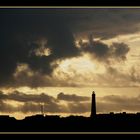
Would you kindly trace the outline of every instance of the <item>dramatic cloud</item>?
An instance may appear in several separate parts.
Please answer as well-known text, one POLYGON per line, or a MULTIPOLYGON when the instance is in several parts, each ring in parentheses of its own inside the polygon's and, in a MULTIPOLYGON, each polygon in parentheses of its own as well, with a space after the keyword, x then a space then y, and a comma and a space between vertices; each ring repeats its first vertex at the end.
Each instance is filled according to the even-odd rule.
POLYGON ((73 30, 78 38, 81 38, 81 36, 86 37, 84 36, 93 31, 95 39, 96 38, 107 39, 112 38, 118 35, 121 35, 134 33, 139 31, 139 23, 140 19, 139 17, 140 13, 140 9, 131 9, 127 8, 123 9, 115 8, 116 9, 110 8, 112 9, 105 8, 96 9, 98 8, 94 9, 81 9, 83 10, 77 9, 71 9, 74 11, 67 11, 68 16, 67 17, 70 21, 70 26, 73 30), (70 19, 68 18, 71 17, 70 19))
MULTIPOLYGON (((140 9, 101 9, 0 9, 0 20, 1 18, 0 27, 0 68, 0 86, 28 86, 33 87, 42 86, 48 86, 55 85, 57 81, 52 82, 53 78, 52 74, 55 69, 60 65, 54 62, 58 61, 57 60, 61 61, 70 58, 77 57, 83 53, 88 53, 92 56, 100 61, 108 62, 112 62, 112 59, 118 61, 126 60, 126 56, 129 51, 129 47, 123 43, 114 43, 110 46, 106 44, 101 41, 95 41, 91 42, 95 38, 103 39, 109 39, 119 35, 135 33, 135 32, 139 31, 140 15, 139 17, 140 9), (93 31, 94 38, 93 39, 91 35, 89 39, 91 41, 86 44, 80 41, 81 48, 77 48, 75 41, 86 38, 93 31), (18 66, 22 64, 27 65, 29 68, 19 73, 15 76, 18 66), (27 73, 31 71, 33 75, 27 73)), ((58 80, 60 86, 66 83, 58 80)), ((68 85, 73 85, 71 84, 65 84, 68 85)))
MULTIPOLYGON (((63 22, 68 23, 67 24, 69 28, 74 34, 79 35, 87 34, 92 31, 94 32, 95 37, 104 38, 111 38, 117 35, 123 34, 127 34, 137 32, 139 29, 140 13, 140 9, 138 8, 110 8, 79 8, 69 8, 71 9, 59 8, 48 9, 42 8, 44 9, 0 9, 1 14, 5 15, 10 13, 11 14, 17 15, 17 12, 20 16, 23 15, 25 17, 30 14, 30 18, 34 17, 35 19, 35 23, 41 21, 44 17, 43 21, 45 21, 50 22, 51 25, 50 19, 54 21, 55 24, 60 24, 63 20, 63 22)), ((26 22, 27 23, 29 23, 29 18, 26 22)), ((42 24, 44 25, 47 23, 43 22, 42 24)), ((22 20, 23 21, 25 22, 26 21, 22 20)))
POLYGON ((48 15, 43 16, 39 15, 26 15, 4 14, 0 14, 1 21, 0 26, 1 33, 0 34, 0 40, 1 44, 0 51, 0 62, 1 66, 0 75, 0 84, 2 85, 9 81, 14 77, 12 77, 18 65, 18 64, 23 63, 28 64, 29 67, 34 71, 45 74, 50 74, 56 66, 51 64, 54 61, 58 59, 62 59, 71 57, 79 55, 79 52, 75 46, 74 42, 74 38, 73 35, 67 26, 67 25, 63 19, 58 17, 59 16, 51 17, 48 15), (9 25, 10 22, 10 27, 9 25))
POLYGON ((78 96, 74 94, 70 95, 66 94, 61 94, 63 93, 58 94, 57 98, 55 98, 46 94, 43 93, 38 95, 21 93, 22 92, 14 91, 13 93, 5 94, 1 91, 0 94, 0 107, 1 107, 0 111, 3 112, 20 112, 24 113, 35 112, 40 112, 40 105, 43 104, 44 108, 44 112, 53 113, 81 113, 88 112, 89 108, 88 110, 89 107, 86 102, 84 104, 84 101, 88 101, 90 97, 86 97, 78 96), (16 107, 11 104, 10 103, 9 105, 10 101, 15 101, 19 103, 16 107), (61 101, 62 100, 66 101, 66 104, 62 104, 61 101), (69 103, 69 101, 73 101, 73 103, 69 103), (63 97, 64 96, 66 97, 63 97), (76 102, 77 101, 79 102, 76 102))
MULTIPOLYGON (((40 113, 40 108, 42 104, 44 107, 44 112, 49 114, 54 113, 64 113, 65 115, 75 113, 89 114, 91 109, 91 99, 86 95, 89 89, 82 88, 80 92, 76 88, 71 92, 69 88, 64 92, 65 87, 88 87, 93 88, 102 87, 136 87, 140 86, 140 69, 139 60, 140 56, 139 52, 140 34, 140 9, 138 8, 131 9, 127 8, 123 9, 115 8, 107 8, 69 9, 58 8, 48 9, 44 8, 38 9, 6 9, 2 8, 0 11, 0 88, 0 113, 22 113, 40 113), (61 89, 56 96, 57 87, 61 87, 61 89), (77 94, 65 94, 73 92, 77 94), (81 92, 84 96, 80 96, 81 92), (25 90, 21 91, 23 87, 25 90), (49 91, 54 90, 48 94, 49 91), (25 93, 27 89, 29 92, 25 93)), ((140 105, 140 96, 133 97, 125 96, 121 96, 122 89, 119 89, 120 95, 116 95, 100 97, 97 96, 97 113, 119 112, 124 111, 135 112, 139 111, 140 105)), ((101 93, 106 94, 101 88, 101 93)), ((115 92, 115 88, 111 93, 115 92)))
POLYGON ((91 98, 84 96, 78 96, 74 94, 68 95, 69 94, 59 93, 57 96, 58 101, 59 100, 70 101, 78 102, 83 101, 87 101, 91 98))
POLYGON ((79 45, 82 50, 82 51, 87 52, 92 56, 100 61, 105 62, 111 62, 112 60, 112 59, 117 61, 121 61, 122 59, 122 61, 126 60, 126 56, 130 49, 127 45, 128 44, 120 43, 112 43, 112 45, 110 46, 106 44, 101 42, 102 41, 94 41, 93 38, 92 33, 89 37, 89 38, 88 42, 84 43, 83 41, 82 43, 82 39, 79 43, 79 45))
MULTIPOLYGON (((92 41, 88 40, 91 42, 83 43, 81 41, 80 46, 79 53, 88 54, 90 58, 84 58, 84 56, 76 57, 69 59, 65 59, 62 61, 56 61, 54 62, 55 66, 59 66, 58 67, 53 69, 53 73, 49 74, 45 74, 39 71, 35 71, 31 69, 29 64, 18 64, 16 70, 16 71, 13 75, 13 79, 11 79, 7 85, 8 86, 13 86, 18 87, 23 86, 27 86, 35 88, 35 87, 56 86, 78 86, 78 83, 75 83, 77 79, 82 78, 84 82, 85 81, 84 79, 90 79, 92 77, 101 77, 97 73, 95 76, 92 72, 89 78, 88 74, 89 74, 91 70, 91 68, 93 72, 95 66, 94 63, 96 60, 98 63, 105 64, 111 64, 123 62, 125 61, 127 57, 127 53, 129 52, 129 48, 126 44, 122 43, 114 43, 110 46, 101 42, 102 41, 92 41), (87 67, 89 72, 87 73, 87 69, 85 69, 85 65, 87 67), (69 66, 69 64, 71 60, 71 64, 69 66), (64 66, 65 70, 62 66, 64 66), (62 62, 66 61, 65 62, 65 63, 62 62), (72 79, 74 78, 75 80, 72 79)), ((112 70, 118 71, 115 69, 108 66, 104 66, 106 67, 107 74, 105 73, 101 75, 102 76, 105 77, 105 75, 111 74, 111 75, 115 74, 112 70)), ((130 75, 126 74, 125 78, 130 75)), ((119 75, 124 75, 121 73, 119 73, 119 75)), ((120 78, 120 77, 121 76, 117 77, 120 78)))

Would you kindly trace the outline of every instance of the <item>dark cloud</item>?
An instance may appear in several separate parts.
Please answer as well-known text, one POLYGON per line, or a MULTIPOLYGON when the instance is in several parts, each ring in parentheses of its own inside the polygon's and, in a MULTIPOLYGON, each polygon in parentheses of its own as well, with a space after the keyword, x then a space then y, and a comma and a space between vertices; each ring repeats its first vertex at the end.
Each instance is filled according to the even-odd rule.
POLYGON ((26 94, 21 92, 15 91, 11 93, 7 94, 4 94, 1 90, 0 93, 0 100, 12 100, 20 102, 28 102, 43 103, 48 103, 46 104, 58 102, 59 100, 70 101, 78 102, 83 101, 89 101, 90 98, 86 96, 79 96, 75 94, 68 94, 60 93, 58 94, 56 99, 52 96, 50 96, 44 93, 38 94, 40 95, 30 94, 26 94))
POLYGON ((6 86, 19 87, 24 86, 28 86, 32 88, 40 87, 51 86, 53 85, 53 80, 49 80, 51 79, 45 77, 44 74, 42 74, 38 72, 34 72, 28 69, 26 70, 22 70, 15 76, 14 77, 9 84, 9 85, 6 86), (33 73, 30 75, 27 73, 29 72, 33 73))
POLYGON ((127 44, 121 43, 114 43, 111 45, 110 46, 100 41, 96 41, 92 40, 94 39, 92 35, 90 35, 89 38, 88 42, 85 43, 81 41, 79 43, 80 46, 82 51, 89 53, 92 56, 100 61, 107 62, 108 62, 108 63, 112 61, 112 59, 118 61, 122 61, 126 60, 126 56, 130 49, 127 44))
MULTIPOLYGON (((0 9, 0 62, 0 86, 15 86, 29 86, 34 87, 42 85, 45 86, 55 85, 50 81, 43 78, 43 75, 51 75, 53 71, 58 65, 56 64, 51 65, 53 61, 79 56, 81 53, 78 48, 75 47, 75 40, 87 36, 89 32, 93 32, 95 38, 98 37, 101 39, 106 39, 114 37, 118 35, 125 34, 134 33, 139 31, 140 11, 139 9, 109 9, 105 8, 97 9, 65 9, 60 9, 0 9), (35 72, 34 76, 29 76, 24 72, 20 73, 19 77, 14 78, 13 74, 15 73, 16 69, 19 64, 28 64, 29 68, 34 72, 35 72), (46 48, 51 50, 51 52, 48 56, 44 55, 37 55, 36 51, 41 49, 42 47, 44 52, 46 48), (47 43, 42 46, 41 47, 41 43, 44 39, 47 43), (17 79, 21 78, 22 80, 17 79)), ((87 52, 99 60, 109 62, 113 59, 121 60, 125 60, 130 47, 123 43, 115 43, 110 46, 99 41, 89 44, 85 44, 81 43, 81 45, 86 47, 82 48, 82 52, 87 52)))
POLYGON ((111 48, 112 54, 115 58, 119 58, 121 60, 126 60, 126 56, 130 49, 127 44, 123 43, 113 43, 110 48, 111 48))
POLYGON ((140 13, 140 9, 131 9, 127 8, 123 9, 118 8, 112 9, 114 8, 109 9, 107 8, 103 8, 97 9, 99 8, 93 9, 86 9, 78 10, 76 9, 71 12, 76 14, 72 14, 71 15, 69 11, 69 16, 71 16, 71 20, 72 19, 70 23, 74 26, 73 30, 74 30, 79 39, 81 36, 85 37, 85 35, 86 35, 92 31, 94 32, 94 36, 103 39, 107 39, 112 38, 118 35, 121 35, 134 33, 139 31, 139 26, 138 26, 140 19, 139 17, 140 13), (128 28, 129 27, 131 28, 128 28))
POLYGON ((12 100, 20 102, 31 102, 42 103, 47 102, 45 103, 49 104, 53 102, 57 102, 56 99, 51 96, 48 95, 44 93, 38 94, 40 95, 30 94, 26 94, 21 92, 15 91, 14 92, 7 94, 2 93, 4 92, 0 92, 0 99, 3 100, 12 100))
POLYGON ((66 102, 73 101, 75 102, 71 103, 67 103, 67 105, 59 103, 62 99, 62 95, 61 97, 62 93, 58 94, 57 98, 55 98, 46 94, 42 94, 44 93, 38 95, 30 94, 26 94, 21 92, 15 91, 13 93, 5 94, 1 91, 0 94, 0 107, 1 107, 0 111, 3 112, 18 112, 27 113, 32 112, 36 113, 40 112, 40 108, 42 103, 44 107, 44 112, 49 113, 84 113, 88 111, 89 109, 89 105, 86 101, 85 103, 79 101, 85 101, 89 100, 89 97, 86 97, 78 96, 74 94, 73 95, 63 94, 66 97, 64 98, 63 98, 66 102), (16 107, 12 106, 14 105, 9 104, 10 102, 11 101, 16 101, 20 103, 22 103, 22 106, 21 104, 16 107))
POLYGON ((0 111, 3 112, 8 112, 8 113, 12 112, 16 112, 29 113, 29 112, 34 113, 40 113, 41 104, 43 104, 44 108, 44 112, 54 113, 58 112, 57 113, 65 112, 65 110, 66 110, 64 105, 59 104, 59 100, 58 100, 53 97, 43 93, 38 95, 30 94, 26 94, 16 91, 12 92, 14 93, 5 94, 2 92, 0 92, 0 107, 1 107, 0 111), (9 104, 10 102, 11 101, 15 101, 23 104, 21 104, 16 107, 12 106, 14 105, 9 104))
POLYGON ((57 96, 58 101, 59 100, 70 101, 78 102, 83 101, 87 101, 91 98, 84 96, 79 96, 75 94, 72 94, 68 95, 70 94, 59 93, 57 96))
POLYGON ((61 18, 57 16, 54 17, 49 15, 34 15, 26 14, 28 15, 20 14, 0 14, 0 18, 2 22, 0 24, 0 40, 1 44, 0 51, 0 62, 1 66, 0 75, 0 84, 2 85, 9 81, 13 78, 12 76, 16 69, 17 65, 21 63, 25 63, 29 65, 29 66, 33 71, 37 71, 40 73, 46 74, 50 74, 57 65, 51 65, 52 62, 58 59, 62 59, 71 57, 79 55, 79 52, 74 43, 74 39, 73 35, 67 26, 67 23, 61 18), (40 56, 36 55, 35 51, 39 48, 42 47, 39 42, 43 41, 41 40, 43 39, 47 40, 47 44, 43 44, 46 49, 48 48, 51 50, 51 54, 48 56, 44 55, 40 56))
MULTIPOLYGON (((108 45, 100 41, 94 41, 92 36, 93 35, 89 36, 89 42, 83 43, 81 40, 79 43, 80 46, 79 53, 86 53, 90 54, 90 55, 93 60, 95 59, 100 62, 102 62, 105 64, 110 64, 118 62, 118 63, 123 62, 127 59, 127 53, 128 53, 130 49, 126 44, 122 43, 113 43, 112 45, 108 45)), ((36 72, 29 67, 31 65, 28 65, 28 66, 26 69, 20 70, 14 78, 9 84, 11 86, 17 86, 15 87, 22 86, 27 86, 35 88, 36 87, 55 86, 76 86, 78 85, 73 82, 72 83, 68 83, 70 80, 70 75, 66 75, 62 70, 59 75, 63 74, 67 77, 68 81, 59 80, 59 78, 52 75, 44 75, 44 73, 40 72, 40 70, 36 72), (31 72, 32 74, 30 75, 27 73, 31 72)), ((129 75, 124 75, 121 73, 117 71, 118 70, 108 66, 106 68, 107 70, 111 75, 116 74, 120 77, 117 78, 123 77, 122 76, 126 78, 129 75)), ((70 71, 73 71, 74 74, 80 77, 76 71, 69 68, 70 71)), ((55 68, 54 66, 53 68, 55 68)), ((100 78, 100 75, 99 76, 100 78)))

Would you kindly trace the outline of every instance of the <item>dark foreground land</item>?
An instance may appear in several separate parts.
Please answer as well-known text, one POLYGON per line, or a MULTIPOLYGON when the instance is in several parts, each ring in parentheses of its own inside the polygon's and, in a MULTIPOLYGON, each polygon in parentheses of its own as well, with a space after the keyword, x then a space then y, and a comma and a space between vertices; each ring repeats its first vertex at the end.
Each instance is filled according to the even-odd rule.
POLYGON ((31 132, 35 131, 42 132, 83 132, 81 131, 88 132, 124 132, 128 131, 135 132, 140 132, 140 114, 126 114, 122 113, 124 114, 99 114, 92 118, 90 117, 76 116, 72 116, 60 118, 59 116, 48 116, 38 115, 26 117, 25 119, 21 120, 17 120, 14 118, 7 116, 0 116, 0 131, 3 132, 31 132))

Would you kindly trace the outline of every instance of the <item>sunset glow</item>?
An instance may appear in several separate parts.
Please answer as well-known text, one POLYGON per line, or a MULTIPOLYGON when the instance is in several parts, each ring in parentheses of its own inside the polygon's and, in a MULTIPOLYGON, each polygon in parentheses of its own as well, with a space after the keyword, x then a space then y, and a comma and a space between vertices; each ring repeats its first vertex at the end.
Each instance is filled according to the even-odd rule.
POLYGON ((28 115, 39 114, 40 112, 40 104, 44 104, 45 110, 45 114, 58 114, 61 116, 66 116, 74 114, 79 115, 89 116, 91 107, 91 96, 93 89, 96 93, 97 99, 97 113, 122 112, 122 111, 133 112, 140 111, 140 45, 140 9, 131 9, 127 8, 123 9, 93 8, 86 9, 82 8, 78 9, 50 9, 14 9, 10 9, 0 9, 0 16, 1 20, 0 29, 1 30, 0 37, 1 46, 0 49, 0 62, 1 66, 0 71, 0 114, 6 114, 21 119, 28 115))

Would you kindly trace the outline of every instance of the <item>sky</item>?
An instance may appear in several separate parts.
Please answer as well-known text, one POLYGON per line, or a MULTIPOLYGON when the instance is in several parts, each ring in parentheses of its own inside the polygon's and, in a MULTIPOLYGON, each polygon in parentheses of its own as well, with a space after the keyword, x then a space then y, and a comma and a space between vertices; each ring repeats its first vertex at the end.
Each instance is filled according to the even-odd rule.
POLYGON ((0 114, 7 114, 15 117, 18 119, 24 118, 25 116, 40 113, 40 106, 43 105, 44 107, 45 114, 58 114, 62 116, 76 115, 90 116, 91 98, 92 91, 95 91, 97 100, 97 113, 122 112, 140 112, 140 46, 140 8, 47 8, 9 8, 1 8, 0 11, 0 114))

